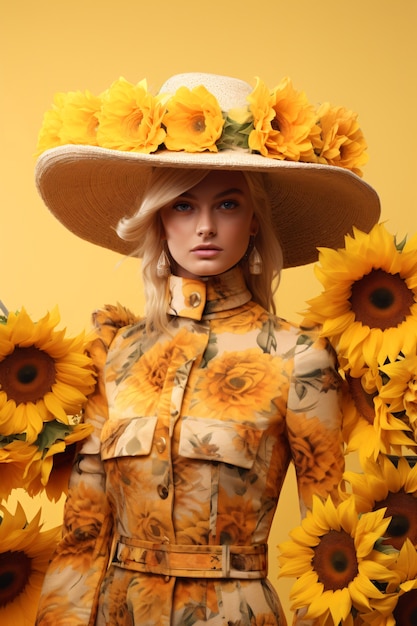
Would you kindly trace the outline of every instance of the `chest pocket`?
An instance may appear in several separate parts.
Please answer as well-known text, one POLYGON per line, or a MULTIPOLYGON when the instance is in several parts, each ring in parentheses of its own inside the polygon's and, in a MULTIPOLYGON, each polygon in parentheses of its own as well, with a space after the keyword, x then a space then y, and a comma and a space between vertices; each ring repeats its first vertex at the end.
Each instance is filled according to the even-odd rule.
POLYGON ((152 446, 157 420, 157 416, 142 416, 116 420, 110 420, 103 426, 101 438, 101 458, 104 460, 117 457, 147 455, 150 453, 152 446))
POLYGON ((184 417, 181 426, 179 449, 179 454, 187 458, 221 462, 243 468, 250 469, 254 463, 262 436, 263 430, 255 427, 249 423, 193 417, 184 417))

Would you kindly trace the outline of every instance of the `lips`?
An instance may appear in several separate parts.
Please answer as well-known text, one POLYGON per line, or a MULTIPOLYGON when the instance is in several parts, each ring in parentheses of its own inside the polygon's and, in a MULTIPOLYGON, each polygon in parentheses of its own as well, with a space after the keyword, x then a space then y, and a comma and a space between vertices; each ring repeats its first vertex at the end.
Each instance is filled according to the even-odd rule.
POLYGON ((199 258, 209 258, 217 256, 222 250, 220 247, 213 245, 198 245, 191 250, 191 253, 195 256, 199 258))
POLYGON ((219 251, 223 250, 219 247, 212 244, 205 245, 201 245, 201 244, 191 249, 191 252, 206 251, 219 251))

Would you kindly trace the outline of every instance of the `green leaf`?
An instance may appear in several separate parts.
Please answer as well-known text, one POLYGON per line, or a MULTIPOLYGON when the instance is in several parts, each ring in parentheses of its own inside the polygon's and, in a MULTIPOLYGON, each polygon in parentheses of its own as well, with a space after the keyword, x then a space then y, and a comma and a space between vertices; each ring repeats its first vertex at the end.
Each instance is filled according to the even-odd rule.
POLYGON ((397 242, 396 236, 395 238, 394 236, 394 240, 396 248, 399 252, 402 252, 405 245, 407 241, 407 234, 402 240, 401 242, 397 242))
POLYGON ((62 441, 73 431, 73 427, 70 425, 64 424, 56 420, 44 423, 44 426, 35 443, 35 444, 40 450, 45 451, 51 448, 52 445, 58 441, 62 441))
POLYGON ((26 433, 18 433, 20 434, 15 434, 4 436, 0 436, 0 448, 2 448, 17 440, 22 441, 26 441, 26 433))

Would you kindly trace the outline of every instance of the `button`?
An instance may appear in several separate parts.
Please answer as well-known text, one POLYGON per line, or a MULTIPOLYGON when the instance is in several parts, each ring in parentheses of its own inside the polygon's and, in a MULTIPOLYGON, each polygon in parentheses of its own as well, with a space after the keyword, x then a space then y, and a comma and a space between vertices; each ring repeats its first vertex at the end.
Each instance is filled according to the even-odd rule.
POLYGON ((201 296, 198 292, 194 292, 190 294, 189 298, 190 306, 194 308, 198 307, 200 305, 201 301, 201 296))
POLYGON ((166 485, 160 484, 157 488, 158 495, 159 495, 161 499, 165 499, 167 498, 169 493, 168 489, 166 485))
POLYGON ((165 437, 161 436, 162 437, 158 437, 155 442, 155 446, 158 453, 162 453, 165 451, 167 442, 165 437))

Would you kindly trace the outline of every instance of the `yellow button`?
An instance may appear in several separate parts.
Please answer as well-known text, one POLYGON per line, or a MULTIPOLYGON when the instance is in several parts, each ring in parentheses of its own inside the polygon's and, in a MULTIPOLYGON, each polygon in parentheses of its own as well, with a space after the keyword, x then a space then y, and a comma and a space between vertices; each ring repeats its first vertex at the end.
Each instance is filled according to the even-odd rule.
POLYGON ((189 299, 189 300, 191 307, 195 308, 199 306, 201 302, 201 296, 198 292, 194 292, 190 294, 189 299))
POLYGON ((168 489, 166 485, 160 484, 157 488, 158 495, 159 495, 161 499, 165 499, 168 497, 169 493, 168 489))
POLYGON ((158 437, 155 442, 155 446, 159 454, 165 451, 166 447, 166 442, 167 444, 165 437, 161 436, 162 437, 158 437))

